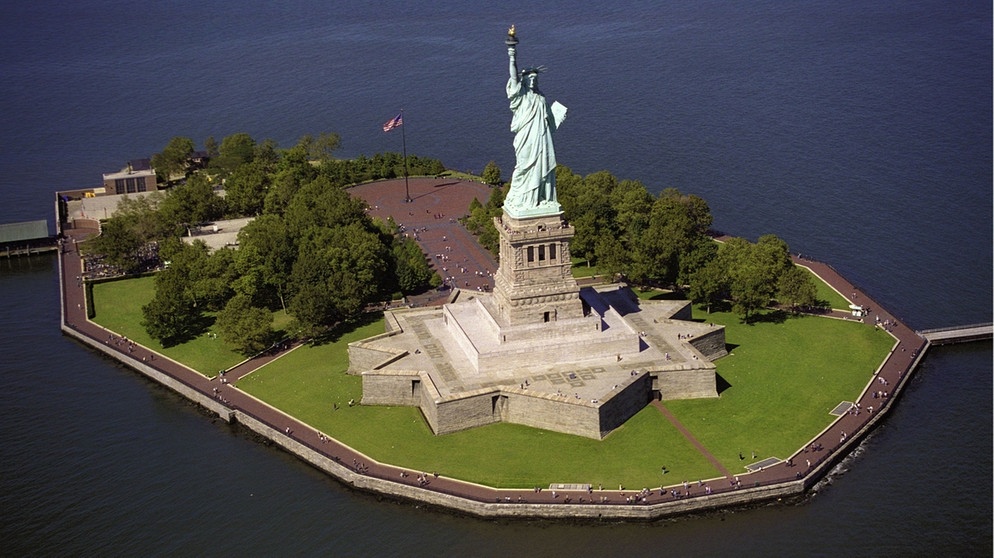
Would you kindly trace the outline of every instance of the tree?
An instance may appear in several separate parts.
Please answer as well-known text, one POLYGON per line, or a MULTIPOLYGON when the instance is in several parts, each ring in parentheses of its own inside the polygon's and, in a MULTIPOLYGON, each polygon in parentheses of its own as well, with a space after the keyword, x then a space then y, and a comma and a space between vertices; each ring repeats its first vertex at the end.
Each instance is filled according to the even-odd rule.
POLYGON ((378 232, 366 227, 366 223, 356 222, 331 228, 315 226, 304 234, 291 276, 291 285, 294 293, 287 308, 298 322, 298 326, 309 335, 316 335, 340 322, 355 319, 381 289, 388 270, 387 251, 378 232))
POLYGON ((692 273, 689 283, 688 294, 692 301, 705 306, 709 314, 713 307, 719 304, 730 295, 728 274, 723 262, 718 259, 713 259, 692 273))
POLYGON ((103 255, 108 263, 121 269, 126 273, 137 271, 139 267, 139 251, 145 243, 140 236, 125 219, 111 218, 101 225, 101 234, 95 238, 84 243, 85 250, 90 253, 103 255))
POLYGON ((303 186, 293 197, 287 207, 284 219, 288 231, 293 238, 298 239, 303 237, 305 232, 327 227, 346 226, 353 223, 361 223, 368 224, 369 220, 362 200, 351 196, 345 191, 332 185, 325 177, 320 177, 303 186))
POLYGON ((155 275, 155 294, 152 300, 142 308, 143 318, 142 325, 150 336, 158 340, 165 347, 175 345, 196 337, 205 327, 202 314, 195 301, 188 293, 188 280, 181 271, 168 268, 155 275))
POLYGON ((243 164, 256 161, 260 162, 267 168, 272 168, 281 160, 281 153, 278 145, 273 139, 267 139, 255 146, 254 151, 250 159, 246 160, 243 164))
POLYGON ((680 269, 680 257, 690 252, 699 239, 705 236, 711 224, 711 215, 705 201, 696 196, 683 194, 671 187, 662 191, 654 203, 650 214, 648 227, 637 243, 634 251, 637 262, 641 269, 650 270, 648 279, 655 282, 676 283, 680 269))
POLYGON ((302 146, 310 159, 322 162, 333 159, 333 153, 341 147, 341 137, 336 133, 321 133, 316 139, 309 135, 303 136, 298 143, 298 146, 302 146))
POLYGON ((251 296, 254 305, 267 306, 276 300, 285 311, 287 307, 285 297, 297 251, 293 238, 291 238, 281 217, 267 214, 257 218, 243 228, 238 235, 239 248, 236 259, 236 266, 241 277, 235 287, 238 292, 251 296))
POLYGON ((228 248, 221 248, 209 254, 205 245, 202 250, 204 255, 200 258, 191 274, 193 295, 204 308, 211 311, 217 311, 223 308, 226 304, 235 294, 234 286, 238 278, 235 250, 228 248))
POLYGON ((777 299, 781 304, 789 307, 796 312, 799 307, 811 307, 817 304, 817 289, 813 279, 805 270, 795 265, 791 265, 781 276, 778 284, 777 299))
POLYGON ((403 293, 410 294, 420 292, 428 288, 435 273, 429 266, 425 256, 420 247, 413 239, 402 237, 395 237, 392 252, 394 263, 394 274, 399 288, 403 293))
POLYGON ((145 243, 166 238, 174 232, 171 226, 164 218, 163 214, 158 209, 164 197, 162 192, 157 191, 145 196, 135 197, 124 195, 119 203, 112 219, 124 222, 145 243))
POLYGON ((609 199, 615 214, 615 226, 623 240, 625 244, 631 244, 633 240, 639 238, 649 226, 649 219, 654 201, 653 197, 641 182, 628 180, 624 180, 617 185, 612 192, 609 199))
POLYGON ((767 280, 775 287, 783 273, 793 266, 787 243, 775 235, 769 234, 760 237, 754 247, 752 258, 762 269, 767 280))
POLYGON ((575 232, 574 237, 570 245, 571 251, 587 259, 589 264, 595 257, 597 240, 602 236, 614 234, 615 213, 610 201, 610 195, 617 183, 616 179, 606 171, 600 171, 586 176, 581 182, 572 184, 564 211, 575 232))
POLYGON ((491 161, 486 164, 482 174, 482 179, 484 183, 493 186, 497 186, 501 184, 501 171, 497 164, 493 161, 491 161))
POLYGON ((252 161, 256 153, 256 142, 247 133, 237 133, 224 138, 218 148, 218 155, 212 158, 210 165, 213 170, 226 177, 239 166, 252 161))
POLYGON ((184 175, 187 168, 190 156, 194 151, 195 147, 192 139, 184 137, 174 137, 164 149, 162 152, 154 155, 151 160, 151 164, 163 181, 168 182, 176 178, 180 178, 184 175))
POLYGON ((701 236, 695 239, 689 251, 680 255, 679 260, 679 273, 677 279, 677 284, 681 286, 690 284, 693 276, 696 272, 718 258, 719 244, 711 238, 706 236, 701 236))
POLYGON ((249 356, 257 353, 272 344, 274 335, 272 328, 273 318, 272 313, 264 309, 252 306, 250 298, 244 295, 235 295, 218 314, 215 326, 223 339, 244 355, 249 356))
POLYGON ((623 274, 630 269, 630 253, 625 249, 623 244, 618 237, 611 235, 604 235, 597 239, 595 247, 595 256, 599 270, 612 276, 619 274, 623 274))
POLYGON ((736 268, 731 271, 730 293, 733 303, 733 311, 743 316, 743 321, 748 323, 751 317, 756 311, 769 305, 772 295, 773 286, 769 283, 762 267, 751 261, 736 268))
POLYGON ((468 231, 477 236, 478 243, 496 256, 499 256, 499 234, 493 223, 493 219, 502 215, 502 208, 506 187, 493 189, 485 206, 475 199, 470 203, 469 216, 462 220, 468 231))
POLYGON ((202 173, 196 173, 188 179, 187 183, 177 186, 171 190, 161 204, 160 208, 167 222, 182 231, 182 227, 208 222, 223 216, 224 200, 216 195, 206 175, 202 173))
POLYGON ((219 145, 216 140, 213 136, 208 136, 204 142, 204 148, 209 158, 216 158, 219 154, 219 145))
MULTIPOLYGON (((281 159, 275 167, 275 171, 271 176, 271 182, 265 198, 264 212, 274 214, 283 214, 293 198, 303 185, 310 183, 318 177, 319 171, 308 161, 306 150, 299 145, 283 152, 281 159)), ((330 180, 325 184, 333 184, 330 180)))
POLYGON ((782 276, 792 265, 786 243, 772 235, 765 235, 754 245, 741 238, 733 238, 724 243, 719 250, 719 256, 727 271, 729 292, 734 311, 742 315, 747 323, 755 311, 768 306, 776 291, 782 276))
POLYGON ((236 168, 225 182, 225 199, 229 209, 236 214, 246 216, 254 216, 262 212, 265 200, 270 184, 271 177, 264 164, 258 161, 254 161, 236 168))

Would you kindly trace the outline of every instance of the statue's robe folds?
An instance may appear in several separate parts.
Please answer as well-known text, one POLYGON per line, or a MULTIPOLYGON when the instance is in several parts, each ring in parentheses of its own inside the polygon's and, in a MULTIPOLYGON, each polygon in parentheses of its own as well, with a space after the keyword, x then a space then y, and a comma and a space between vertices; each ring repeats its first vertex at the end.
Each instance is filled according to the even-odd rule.
POLYGON ((513 115, 510 128, 515 135, 513 143, 516 156, 516 163, 511 180, 511 186, 504 203, 509 209, 530 210, 549 203, 558 208, 555 186, 556 159, 552 135, 559 125, 543 95, 528 88, 522 79, 509 78, 506 90, 513 115))

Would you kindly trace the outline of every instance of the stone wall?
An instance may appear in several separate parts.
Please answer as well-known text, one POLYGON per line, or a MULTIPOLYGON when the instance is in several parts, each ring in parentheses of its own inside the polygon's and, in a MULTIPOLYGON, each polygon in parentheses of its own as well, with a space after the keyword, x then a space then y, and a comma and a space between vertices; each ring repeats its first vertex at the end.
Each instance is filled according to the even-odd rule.
POLYGON ((387 405, 420 406, 422 400, 421 385, 424 374, 414 371, 389 371, 375 372, 371 371, 362 374, 362 405, 387 405))
MULTIPOLYGON (((479 355, 480 351, 460 322, 459 317, 460 313, 453 311, 454 305, 444 305, 442 312, 443 319, 446 329, 469 361, 474 370, 479 370, 479 355)), ((496 324, 489 320, 489 313, 479 310, 483 307, 478 298, 460 305, 469 314, 466 319, 473 320, 482 329, 486 330, 482 335, 495 336, 496 324)))
POLYGON ((712 361, 727 355, 724 326, 704 334, 696 335, 689 341, 691 345, 703 354, 707 358, 712 361))
MULTIPOLYGON (((458 398, 436 403, 425 401, 424 404, 435 407, 433 414, 435 422, 432 427, 436 435, 446 434, 493 423, 501 421, 502 409, 506 400, 502 398, 499 390, 489 389, 483 389, 458 398)), ((423 413, 428 416, 424 411, 426 407, 422 406, 423 413)))
POLYGON ((549 338, 569 339, 579 335, 589 335, 603 330, 602 323, 599 317, 595 316, 588 317, 556 320, 555 322, 528 324, 503 328, 499 331, 501 343, 518 342, 540 342, 549 338))
MULTIPOLYGON (((379 336, 348 344, 349 363, 348 374, 357 375, 367 370, 374 370, 402 357, 408 353, 404 352, 396 352, 377 349, 373 347, 368 343, 382 337, 379 336)), ((382 334, 385 336, 393 335, 393 333, 382 334)))
POLYGON ((711 398, 718 397, 716 386, 716 371, 712 369, 680 370, 668 370, 651 372, 651 375, 655 377, 654 388, 660 392, 663 400, 701 398, 711 398))
POLYGON ((693 399, 707 397, 718 397, 718 391, 714 384, 716 379, 714 369, 700 369, 696 370, 661 370, 651 374, 656 377, 653 389, 657 389, 664 399, 693 399))
POLYGON ((670 319, 677 320, 692 321, 693 318, 692 313, 692 303, 688 301, 687 303, 680 308, 669 317, 670 319))
POLYGON ((61 330, 66 334, 126 365, 162 385, 175 391, 186 398, 216 414, 225 421, 230 422, 234 412, 221 402, 154 368, 141 361, 128 356, 88 337, 67 326, 63 325, 61 330))
POLYGON ((571 397, 560 397, 544 394, 526 394, 516 390, 509 390, 517 393, 509 393, 506 418, 507 422, 567 433, 600 440, 600 419, 598 407, 586 400, 577 400, 571 397))
POLYGON ((608 400, 603 403, 600 410, 600 437, 605 436, 623 424, 648 404, 650 400, 653 380, 649 374, 642 372, 638 378, 608 400))
POLYGON ((496 351, 479 355, 478 366, 480 371, 498 371, 525 367, 538 362, 583 362, 578 357, 583 354, 591 354, 596 356, 620 354, 625 355, 637 353, 640 341, 636 334, 622 334, 618 335, 605 333, 595 336, 584 336, 573 339, 561 338, 553 338, 544 343, 525 344, 519 348, 509 348, 505 346, 496 351), (582 351, 578 351, 578 344, 582 346, 582 351))

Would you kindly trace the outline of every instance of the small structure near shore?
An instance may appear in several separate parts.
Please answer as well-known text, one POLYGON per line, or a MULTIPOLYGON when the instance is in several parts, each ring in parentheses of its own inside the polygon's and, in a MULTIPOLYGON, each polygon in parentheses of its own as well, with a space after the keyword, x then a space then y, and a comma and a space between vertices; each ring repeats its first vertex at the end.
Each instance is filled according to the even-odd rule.
POLYGON ((47 219, 13 223, 0 224, 0 256, 11 257, 16 256, 27 255, 56 250, 56 243, 54 238, 49 232, 47 219))

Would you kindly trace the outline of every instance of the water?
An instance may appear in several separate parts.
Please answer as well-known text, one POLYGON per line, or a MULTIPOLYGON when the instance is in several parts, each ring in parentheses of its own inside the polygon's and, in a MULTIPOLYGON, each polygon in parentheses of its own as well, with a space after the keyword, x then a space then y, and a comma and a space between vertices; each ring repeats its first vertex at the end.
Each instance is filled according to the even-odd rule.
MULTIPOLYGON (((561 162, 582 175, 602 169, 644 182, 653 192, 671 185, 709 200, 717 228, 753 239, 771 231, 798 251, 827 260, 911 325, 920 328, 991 320, 991 6, 968 2, 666 2, 625 2, 609 6, 468 2, 427 9, 407 3, 175 3, 137 7, 127 2, 90 2, 82 7, 41 1, 3 6, 0 21, 0 91, 5 119, 0 138, 0 223, 52 217, 53 190, 98 185, 102 174, 161 149, 176 134, 202 141, 242 131, 289 147, 303 134, 339 132, 345 156, 400 150, 400 138, 379 128, 402 107, 409 152, 440 157, 449 167, 477 171, 494 159, 509 176, 513 161, 503 87, 506 76, 505 28, 518 25, 521 63, 548 65, 540 87, 571 110, 556 142, 561 162)), ((889 420, 873 435, 845 475, 809 502, 644 525, 577 526, 541 523, 498 524, 427 511, 350 492, 307 466, 201 413, 182 399, 59 335, 55 259, 0 261, 0 352, 0 546, 6 554, 380 554, 505 555, 510 552, 556 555, 586 551, 607 554, 919 554, 934 548, 950 555, 991 554, 991 344, 984 343, 932 351, 889 420)))

